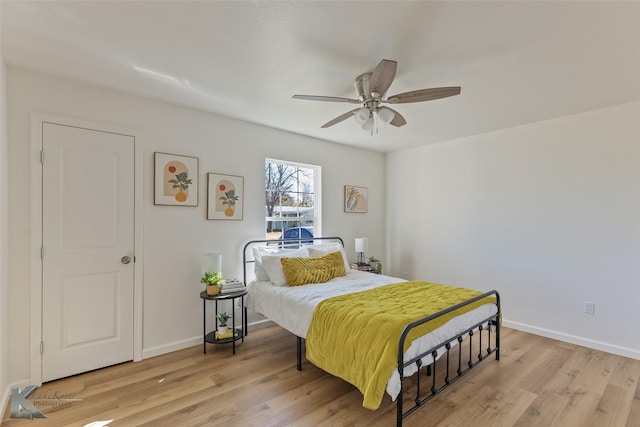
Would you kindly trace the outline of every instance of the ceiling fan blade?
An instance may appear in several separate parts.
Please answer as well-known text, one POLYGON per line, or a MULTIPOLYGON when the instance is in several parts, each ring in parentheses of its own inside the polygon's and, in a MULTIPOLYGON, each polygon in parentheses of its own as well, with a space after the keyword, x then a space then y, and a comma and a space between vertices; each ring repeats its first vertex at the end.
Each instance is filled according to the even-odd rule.
POLYGON ((339 116, 324 124, 321 128, 326 128, 332 126, 349 118, 352 117, 355 112, 359 110, 359 108, 350 111, 339 116))
POLYGON ((407 123, 403 116, 400 113, 393 109, 388 107, 379 107, 380 110, 385 109, 389 110, 394 113, 393 119, 388 123, 394 126, 399 127, 404 125, 407 123))
POLYGON ((359 103, 361 101, 354 99, 338 97, 321 96, 309 95, 293 95, 293 99, 298 99, 318 101, 338 102, 359 103))
POLYGON ((380 97, 383 97, 392 83, 396 73, 397 66, 397 62, 395 61, 383 59, 376 67, 372 73, 370 84, 370 91, 380 94, 380 97))
POLYGON ((461 87, 442 87, 440 88, 422 89, 399 94, 391 96, 385 101, 392 104, 401 103, 407 103, 428 101, 453 96, 460 94, 461 90, 461 87))

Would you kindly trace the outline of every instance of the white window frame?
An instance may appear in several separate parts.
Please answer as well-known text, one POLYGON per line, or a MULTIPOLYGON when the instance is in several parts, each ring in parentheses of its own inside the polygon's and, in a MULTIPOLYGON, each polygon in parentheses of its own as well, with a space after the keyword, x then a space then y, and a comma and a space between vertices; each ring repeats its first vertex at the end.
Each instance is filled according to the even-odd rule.
MULTIPOLYGON (((322 210, 321 205, 322 201, 321 176, 321 166, 277 159, 270 158, 266 158, 264 165, 266 171, 267 164, 281 164, 294 167, 308 169, 312 169, 314 173, 313 180, 313 195, 314 199, 313 210, 313 216, 314 237, 322 236, 321 215, 322 210)), ((266 237, 267 223, 270 221, 274 222, 283 221, 283 217, 271 217, 267 216, 266 203, 265 199, 265 223, 264 221, 265 239, 266 237)), ((265 186, 265 192, 262 197, 266 197, 266 184, 265 186)), ((292 219, 292 221, 296 221, 296 219, 292 219)))

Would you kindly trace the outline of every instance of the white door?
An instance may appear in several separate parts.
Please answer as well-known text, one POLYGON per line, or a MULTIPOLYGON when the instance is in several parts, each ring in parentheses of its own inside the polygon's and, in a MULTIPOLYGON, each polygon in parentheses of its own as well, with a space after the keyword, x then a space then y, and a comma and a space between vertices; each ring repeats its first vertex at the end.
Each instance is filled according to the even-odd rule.
POLYGON ((43 258, 42 271, 43 325, 42 380, 47 381, 99 368, 133 359, 134 225, 134 138, 130 136, 52 123, 42 123, 43 155, 43 258))

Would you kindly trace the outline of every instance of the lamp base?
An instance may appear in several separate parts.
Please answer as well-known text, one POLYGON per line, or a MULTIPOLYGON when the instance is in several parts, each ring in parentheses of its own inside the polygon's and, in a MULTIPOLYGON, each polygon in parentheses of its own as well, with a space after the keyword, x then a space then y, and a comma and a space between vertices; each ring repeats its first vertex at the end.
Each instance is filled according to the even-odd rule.
POLYGON ((358 266, 362 266, 369 265, 366 261, 365 263, 365 257, 364 252, 360 252, 358 253, 357 264, 358 266))

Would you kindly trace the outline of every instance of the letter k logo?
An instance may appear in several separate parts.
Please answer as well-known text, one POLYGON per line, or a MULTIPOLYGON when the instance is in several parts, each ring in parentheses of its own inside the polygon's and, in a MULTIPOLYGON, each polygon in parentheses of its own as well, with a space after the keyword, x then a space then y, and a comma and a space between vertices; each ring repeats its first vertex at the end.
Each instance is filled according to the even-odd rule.
POLYGON ((33 385, 29 385, 22 390, 18 388, 12 388, 10 414, 11 418, 26 418, 30 419, 37 418, 47 418, 42 412, 27 400, 28 397, 33 394, 38 387, 33 385))

